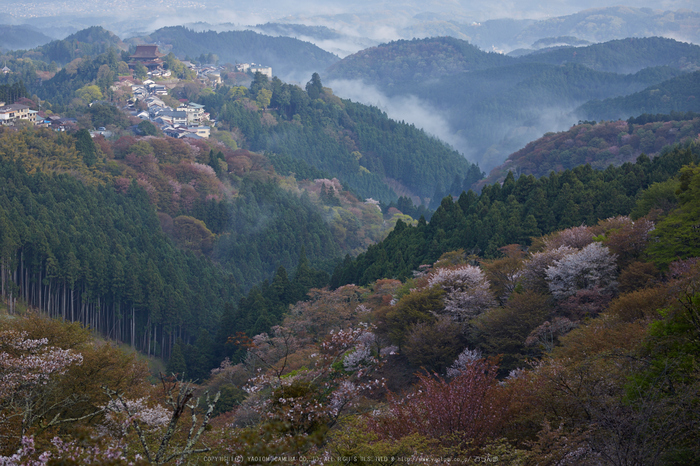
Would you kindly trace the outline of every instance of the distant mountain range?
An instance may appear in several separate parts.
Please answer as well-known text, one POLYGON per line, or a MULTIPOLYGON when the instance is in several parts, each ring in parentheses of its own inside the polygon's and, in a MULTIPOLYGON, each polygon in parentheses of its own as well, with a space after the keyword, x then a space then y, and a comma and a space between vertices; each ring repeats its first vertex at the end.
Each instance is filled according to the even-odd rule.
MULTIPOLYGON (((546 132, 565 130, 582 117, 574 110, 589 101, 609 99, 632 94, 686 73, 700 69, 700 47, 664 38, 625 39, 587 46, 562 48, 516 58, 482 51, 464 41, 447 37, 388 43, 358 52, 329 67, 323 78, 342 96, 372 104, 371 96, 367 101, 363 96, 372 95, 366 89, 372 88, 385 95, 388 102, 413 98, 414 108, 430 108, 429 118, 444 118, 452 136, 451 145, 488 170, 501 163, 509 155, 546 132)), ((660 112, 693 110, 675 100, 678 105, 660 110, 660 112)), ((599 120, 604 117, 592 109, 585 117, 599 120)), ((402 114, 389 112, 392 118, 403 119, 402 114)), ((410 116, 411 111, 404 106, 400 109, 410 116)), ((426 122, 410 121, 420 126, 426 122)))
POLYGON ((31 49, 49 42, 53 39, 32 26, 24 25, 0 25, 0 51, 7 50, 31 49))

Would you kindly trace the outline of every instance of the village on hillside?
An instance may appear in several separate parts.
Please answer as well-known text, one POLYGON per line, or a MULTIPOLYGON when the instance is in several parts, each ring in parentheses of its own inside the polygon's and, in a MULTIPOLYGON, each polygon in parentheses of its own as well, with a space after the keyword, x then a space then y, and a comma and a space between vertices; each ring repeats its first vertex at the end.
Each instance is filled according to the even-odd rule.
MULTIPOLYGON (((157 45, 138 45, 129 62, 130 76, 119 76, 110 89, 114 93, 130 94, 131 98, 120 108, 129 115, 152 123, 167 136, 179 138, 207 139, 210 135, 210 125, 215 124, 201 105, 181 99, 178 106, 168 105, 163 98, 180 82, 165 65, 163 60, 164 54, 160 53, 157 45), (136 79, 134 70, 140 67, 146 68, 146 80, 136 79)), ((11 126, 18 124, 32 124, 36 126, 52 128, 57 131, 69 131, 78 129, 78 123, 76 119, 34 110, 24 103, 6 104, 0 101, 0 125, 11 126)), ((221 72, 226 68, 212 64, 196 64, 189 61, 180 61, 184 66, 195 73, 197 81, 202 85, 214 88, 222 84, 221 72)), ((252 63, 237 63, 233 69, 238 73, 252 74, 260 73, 272 79, 272 68, 252 63)), ((109 138, 114 133, 103 127, 90 132, 92 136, 101 135, 109 138)), ((94 103, 115 105, 114 102, 100 100, 89 102, 91 107, 94 103)), ((5 66, 1 72, 6 73, 13 72, 5 66)), ((137 125, 133 125, 134 131, 138 133, 137 125)))

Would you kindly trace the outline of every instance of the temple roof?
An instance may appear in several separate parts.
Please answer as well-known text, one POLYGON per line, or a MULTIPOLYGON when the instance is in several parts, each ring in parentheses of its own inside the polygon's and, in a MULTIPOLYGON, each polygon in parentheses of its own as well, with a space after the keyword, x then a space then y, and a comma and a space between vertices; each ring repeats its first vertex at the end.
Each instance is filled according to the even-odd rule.
POLYGON ((134 54, 129 58, 136 59, 149 59, 153 60, 164 56, 164 54, 159 53, 157 45, 138 45, 134 54))

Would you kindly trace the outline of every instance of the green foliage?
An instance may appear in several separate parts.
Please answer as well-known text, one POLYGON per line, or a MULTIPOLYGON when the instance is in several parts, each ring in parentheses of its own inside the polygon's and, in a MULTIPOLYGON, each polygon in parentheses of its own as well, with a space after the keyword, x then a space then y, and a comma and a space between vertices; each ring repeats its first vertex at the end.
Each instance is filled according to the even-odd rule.
POLYGON ((240 405, 247 395, 245 391, 237 387, 230 385, 226 385, 220 388, 220 397, 212 414, 214 417, 229 411, 233 410, 236 406, 240 405))
POLYGON ((147 120, 144 120, 137 125, 138 129, 145 135, 149 136, 156 136, 158 133, 158 131, 154 124, 147 120))
POLYGON ((96 103, 87 108, 87 113, 91 116, 91 120, 94 127, 105 127, 109 125, 113 125, 123 129, 127 128, 132 125, 125 113, 115 106, 105 103, 96 103))
POLYGON ((650 244, 648 251, 651 258, 660 266, 666 266, 674 260, 700 256, 700 195, 700 168, 696 164, 681 168, 679 180, 680 184, 676 194, 679 200, 679 207, 673 210, 662 220, 657 224, 653 234, 658 240, 650 244))
MULTIPOLYGON (((340 252, 328 226, 314 206, 307 197, 292 196, 274 184, 246 181, 241 188, 237 201, 229 205, 227 215, 236 221, 228 224, 225 232, 217 241, 214 251, 214 257, 222 264, 232 269, 237 280, 249 287, 271 276, 280 265, 291 270, 300 259, 300 252, 303 246, 309 259, 313 264, 338 257, 340 252), (238 266, 245 263, 245 267, 238 266)), ((210 225, 209 219, 204 220, 210 225)))
POLYGON ((659 210, 664 214, 666 214, 678 205, 678 199, 675 194, 679 187, 679 182, 675 177, 663 182, 654 183, 641 193, 637 201, 635 206, 630 215, 635 220, 648 214, 654 210, 659 210))
POLYGON ((90 167, 94 165, 97 159, 96 154, 96 147, 89 132, 85 129, 80 129, 75 135, 76 141, 75 145, 77 150, 81 154, 86 165, 90 167))
POLYGON ((175 56, 172 51, 163 58, 164 68, 170 70, 173 76, 178 78, 187 80, 189 79, 193 79, 196 77, 196 73, 192 71, 187 67, 179 60, 175 56))
POLYGON ((186 372, 187 372, 187 367, 184 356, 182 350, 182 342, 176 342, 174 346, 166 367, 166 371, 169 376, 174 376, 182 378, 189 376, 186 372))
POLYGON ((147 74, 148 72, 147 68, 142 64, 140 63, 136 63, 133 68, 134 76, 135 78, 143 80, 147 78, 147 74))
POLYGON ((28 97, 27 91, 22 80, 13 84, 4 84, 0 85, 0 102, 5 102, 5 104, 11 104, 23 97, 28 97))
POLYGON ((314 100, 320 97, 320 96, 323 91, 323 87, 318 73, 314 73, 311 80, 306 85, 306 90, 308 95, 311 100, 314 100))
POLYGON ((444 373, 445 369, 453 363, 461 349, 462 331, 461 326, 448 317, 442 316, 434 322, 418 322, 410 326, 404 343, 401 348, 410 363, 417 369, 424 369, 429 372, 444 373))
POLYGON ((92 84, 81 87, 83 88, 76 91, 76 96, 81 99, 87 104, 91 103, 95 101, 103 99, 103 95, 100 89, 97 85, 92 84))
POLYGON ((413 292, 401 298, 397 304, 386 315, 386 322, 379 329, 387 334, 393 343, 400 346, 405 343, 413 326, 418 324, 433 323, 436 319, 432 312, 443 308, 444 306, 442 299, 445 293, 440 287, 433 287, 417 292, 413 292))
MULTIPOLYGON (((529 244, 530 237, 582 224, 593 225, 601 219, 628 214, 635 204, 637 196, 653 183, 665 181, 674 176, 682 166, 698 160, 699 155, 697 146, 692 145, 686 149, 679 148, 651 160, 642 157, 634 164, 626 163, 619 167, 610 167, 603 171, 597 171, 586 165, 538 179, 531 176, 521 176, 515 181, 511 174, 504 182, 484 187, 479 197, 472 192, 463 193, 456 202, 446 197, 433 215, 429 224, 419 222, 417 226, 397 225, 393 232, 382 242, 370 247, 353 261, 347 260, 336 268, 331 281, 332 287, 348 283, 365 284, 381 278, 393 277, 405 279, 422 264, 434 263, 444 252, 459 249, 479 253, 486 257, 497 257, 499 248, 508 244, 529 244)), ((678 251, 687 251, 695 246, 686 245, 678 251)), ((669 246, 668 251, 675 250, 669 246)))
POLYGON ((525 347, 525 341, 530 333, 546 319, 552 310, 549 296, 536 293, 528 290, 521 293, 513 293, 507 303, 502 306, 488 311, 474 320, 472 339, 483 351, 485 355, 494 356, 501 355, 499 371, 500 375, 507 375, 511 370, 526 367, 528 361, 540 355, 540 351, 532 347, 525 347))
POLYGON ((105 78, 106 74, 117 75, 121 58, 114 49, 110 49, 106 52, 92 58, 88 56, 77 58, 69 63, 50 79, 45 81, 32 80, 29 88, 29 92, 38 96, 43 100, 48 100, 55 112, 60 112, 71 103, 75 97, 81 98, 87 103, 103 98, 102 91, 97 83, 99 76, 105 78), (104 67, 100 75, 100 69, 105 64, 110 69, 107 73, 104 67))
POLYGON ((128 342, 147 353, 168 357, 171 351, 170 337, 175 331, 184 336, 215 325, 224 303, 239 296, 231 277, 209 262, 177 249, 162 233, 154 210, 145 191, 134 183, 121 194, 101 183, 93 171, 100 163, 88 169, 78 164, 72 170, 83 177, 84 182, 72 177, 38 172, 29 176, 20 163, 33 168, 34 161, 27 154, 27 145, 34 145, 49 153, 55 151, 60 154, 58 143, 70 145, 63 153, 80 161, 73 146, 75 139, 69 136, 40 131, 46 138, 38 138, 34 131, 3 135, 0 146, 2 185, 8 188, 0 195, 0 222, 3 226, 1 259, 7 267, 24 267, 15 284, 27 302, 55 316, 83 322, 115 339, 128 342), (16 145, 6 145, 14 140, 16 145))

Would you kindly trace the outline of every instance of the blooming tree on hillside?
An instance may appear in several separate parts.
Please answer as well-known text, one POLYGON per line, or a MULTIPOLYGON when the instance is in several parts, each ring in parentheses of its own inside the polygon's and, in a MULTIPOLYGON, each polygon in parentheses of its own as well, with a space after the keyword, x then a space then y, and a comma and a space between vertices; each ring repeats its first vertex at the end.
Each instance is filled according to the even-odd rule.
MULTIPOLYGON (((65 422, 73 421, 77 419, 61 419, 60 413, 48 419, 44 419, 52 409, 57 401, 48 404, 47 397, 51 396, 52 382, 55 376, 61 375, 73 364, 82 364, 83 358, 81 354, 69 349, 56 348, 48 345, 48 339, 29 339, 27 332, 14 330, 0 331, 0 444, 8 444, 10 439, 16 439, 24 435, 31 426, 41 421, 43 429, 65 422)), ((59 402, 66 406, 71 401, 67 399, 59 402)))
POLYGON ((465 321, 482 313, 487 310, 496 306, 496 302, 490 290, 490 284, 483 271, 478 267, 470 265, 463 265, 455 268, 439 268, 431 273, 428 279, 428 287, 438 286, 447 292, 444 299, 445 307, 445 312, 457 321, 465 321))
POLYGON ((598 288, 607 292, 616 286, 615 276, 616 268, 615 256, 611 255, 608 248, 597 243, 592 243, 578 251, 565 256, 546 269, 546 277, 551 293, 559 300, 576 294, 577 290, 598 288))

